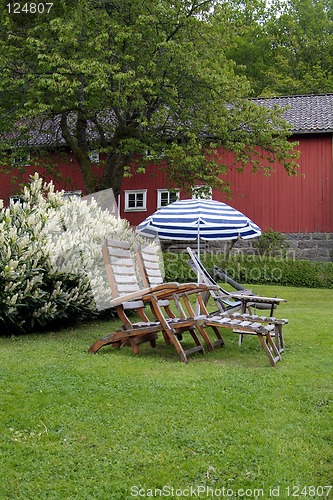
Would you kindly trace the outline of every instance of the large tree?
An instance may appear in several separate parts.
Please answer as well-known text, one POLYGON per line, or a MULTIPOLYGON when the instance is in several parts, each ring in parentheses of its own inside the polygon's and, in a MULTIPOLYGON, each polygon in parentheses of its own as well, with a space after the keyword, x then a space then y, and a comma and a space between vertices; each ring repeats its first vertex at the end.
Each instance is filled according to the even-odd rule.
POLYGON ((233 41, 228 50, 228 56, 237 62, 237 73, 244 75, 249 79, 256 95, 281 95, 333 92, 333 5, 332 0, 273 0, 266 5, 266 0, 233 0, 228 19, 234 24, 233 41))
POLYGON ((33 127, 57 126, 68 147, 72 150, 81 167, 87 191, 112 187, 116 196, 119 192, 123 176, 134 168, 143 169, 146 161, 167 162, 167 173, 171 182, 188 187, 197 183, 223 187, 220 174, 225 172, 225 166, 215 161, 215 149, 221 145, 235 152, 238 165, 251 161, 254 168, 268 168, 264 158, 281 163, 289 173, 294 169, 292 146, 287 140, 289 131, 278 110, 264 108, 248 98, 251 90, 245 77, 236 75, 234 62, 226 57, 233 28, 227 17, 221 17, 221 9, 228 9, 228 2, 221 2, 217 19, 214 0, 74 0, 70 2, 60 1, 48 14, 13 14, 4 9, 0 15, 0 64, 3 77, 0 84, 0 105, 3 149, 9 146, 12 136, 23 135, 22 123, 28 136, 33 127), (100 148, 106 155, 101 178, 96 176, 89 157, 90 148, 100 148))

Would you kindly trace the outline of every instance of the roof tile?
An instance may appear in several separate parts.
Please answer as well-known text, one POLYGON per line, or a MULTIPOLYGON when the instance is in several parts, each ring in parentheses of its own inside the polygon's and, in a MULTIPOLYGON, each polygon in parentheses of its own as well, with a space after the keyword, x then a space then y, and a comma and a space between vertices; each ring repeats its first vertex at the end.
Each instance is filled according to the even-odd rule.
POLYGON ((329 132, 333 132, 333 94, 321 94, 317 95, 306 95, 284 96, 272 98, 253 99, 258 103, 268 107, 278 106, 285 109, 283 114, 285 118, 291 125, 293 133, 308 133, 329 132))

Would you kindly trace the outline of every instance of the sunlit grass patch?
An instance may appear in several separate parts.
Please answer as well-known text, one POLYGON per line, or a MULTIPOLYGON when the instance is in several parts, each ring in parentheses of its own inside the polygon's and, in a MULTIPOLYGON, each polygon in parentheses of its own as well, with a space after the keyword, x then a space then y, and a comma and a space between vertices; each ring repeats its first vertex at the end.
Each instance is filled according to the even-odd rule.
POLYGON ((279 486, 282 492, 291 485, 328 485, 332 479, 332 345, 331 336, 333 291, 256 286, 254 291, 270 296, 279 295, 289 301, 279 306, 276 315, 290 319, 285 328, 286 351, 274 370, 255 337, 246 338, 238 347, 238 336, 226 329, 223 333, 226 345, 204 355, 192 355, 187 365, 179 362, 175 350, 160 339, 156 349, 143 344, 137 356, 128 348, 117 349, 104 348, 95 355, 88 355, 87 350, 93 341, 111 331, 120 323, 113 321, 96 321, 62 331, 0 339, 1 398, 0 403, 0 450, 1 456, 0 497, 6 499, 75 499, 131 499, 136 492, 168 486, 182 490, 198 486, 219 489, 262 489, 268 499, 270 488, 279 486))

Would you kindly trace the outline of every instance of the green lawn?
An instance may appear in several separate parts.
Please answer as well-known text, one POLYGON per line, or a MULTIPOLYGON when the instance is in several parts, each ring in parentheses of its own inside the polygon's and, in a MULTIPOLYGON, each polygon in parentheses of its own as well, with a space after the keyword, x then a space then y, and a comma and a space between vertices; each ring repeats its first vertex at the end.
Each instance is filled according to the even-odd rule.
POLYGON ((94 356, 85 352, 94 340, 113 329, 114 322, 95 322, 57 332, 0 339, 0 380, 1 388, 0 411, 0 499, 119 499, 151 497, 189 498, 292 498, 297 492, 300 498, 333 498, 332 479, 332 352, 333 290, 256 286, 254 291, 271 296, 278 295, 289 300, 278 307, 277 316, 290 318, 284 330, 287 350, 274 370, 255 337, 246 338, 239 349, 237 336, 228 330, 224 332, 226 346, 205 355, 192 356, 188 365, 180 363, 174 350, 160 341, 155 351, 145 344, 136 356, 127 347, 116 351, 106 347, 94 356))

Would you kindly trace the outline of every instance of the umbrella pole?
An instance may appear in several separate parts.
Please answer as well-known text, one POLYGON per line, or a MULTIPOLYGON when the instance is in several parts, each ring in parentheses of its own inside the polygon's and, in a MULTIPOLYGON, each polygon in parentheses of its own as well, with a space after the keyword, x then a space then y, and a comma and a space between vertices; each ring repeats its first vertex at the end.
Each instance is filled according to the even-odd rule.
MULTIPOLYGON (((200 262, 200 219, 199 217, 198 223, 197 240, 197 255, 200 262)), ((200 278, 200 272, 198 271, 197 279, 197 283, 200 284, 201 279, 200 278)))
MULTIPOLYGON (((200 217, 198 223, 197 242, 197 255, 200 263, 200 217)), ((198 299, 196 301, 196 315, 199 316, 200 314, 200 305, 198 299)), ((199 268, 198 270, 197 273, 197 284, 199 285, 201 281, 199 268)))

